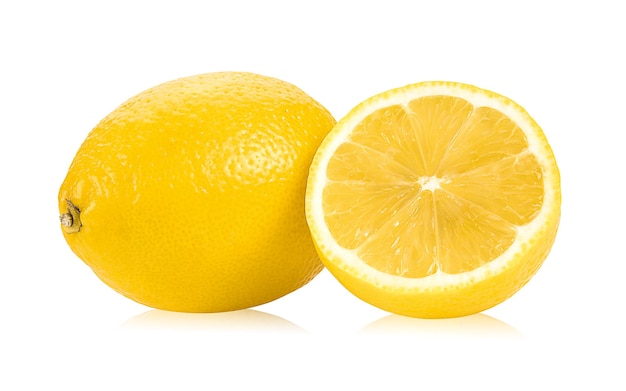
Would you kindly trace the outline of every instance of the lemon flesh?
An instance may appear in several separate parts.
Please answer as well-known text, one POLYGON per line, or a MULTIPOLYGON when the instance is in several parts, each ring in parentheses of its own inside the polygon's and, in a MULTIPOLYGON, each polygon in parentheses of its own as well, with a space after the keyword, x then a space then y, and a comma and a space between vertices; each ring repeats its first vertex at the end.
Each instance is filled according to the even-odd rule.
POLYGON ((358 106, 340 121, 322 144, 312 164, 307 193, 307 215, 317 247, 326 266, 357 296, 388 311, 417 317, 449 317, 475 313, 500 303, 521 288, 539 268, 555 238, 560 212, 560 187, 558 169, 552 152, 540 128, 520 106, 500 95, 471 86, 458 83, 432 82, 408 86, 375 96, 358 106))

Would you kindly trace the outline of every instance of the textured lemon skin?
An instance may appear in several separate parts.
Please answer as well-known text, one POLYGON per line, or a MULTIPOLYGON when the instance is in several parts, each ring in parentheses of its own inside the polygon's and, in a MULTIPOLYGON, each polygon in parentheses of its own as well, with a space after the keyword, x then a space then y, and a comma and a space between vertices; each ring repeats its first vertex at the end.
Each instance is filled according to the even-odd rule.
POLYGON ((127 101, 102 120, 90 133, 77 152, 59 192, 58 201, 60 214, 68 213, 68 200, 79 209, 82 226, 77 233, 62 232, 70 248, 109 286, 135 301, 160 309, 189 312, 216 312, 247 308, 271 301, 297 289, 312 279, 323 267, 317 255, 305 221, 304 198, 308 168, 316 149, 336 121, 327 110, 297 87, 276 79, 250 73, 222 72, 194 76, 165 83, 143 92, 127 101))

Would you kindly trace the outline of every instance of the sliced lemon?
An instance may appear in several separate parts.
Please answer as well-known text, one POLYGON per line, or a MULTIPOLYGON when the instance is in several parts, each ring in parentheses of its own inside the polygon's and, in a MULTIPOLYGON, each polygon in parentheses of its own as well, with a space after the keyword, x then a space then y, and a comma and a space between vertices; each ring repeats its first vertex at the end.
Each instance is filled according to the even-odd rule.
POLYGON ((325 266, 350 291, 368 303, 397 314, 428 318, 464 316, 482 311, 506 300, 530 280, 548 255, 556 236, 560 218, 560 175, 553 153, 542 130, 523 108, 508 98, 474 86, 451 82, 424 82, 391 90, 368 99, 353 109, 338 123, 321 144, 311 165, 306 194, 306 216, 315 244, 325 266))

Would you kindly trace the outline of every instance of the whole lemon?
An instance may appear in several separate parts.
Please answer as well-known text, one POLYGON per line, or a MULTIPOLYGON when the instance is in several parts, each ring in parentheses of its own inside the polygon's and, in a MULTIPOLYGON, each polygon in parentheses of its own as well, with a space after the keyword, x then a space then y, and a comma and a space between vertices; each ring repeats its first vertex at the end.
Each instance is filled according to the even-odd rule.
POLYGON ((336 122, 325 108, 297 87, 278 79, 250 73, 221 72, 198 75, 171 81, 142 92, 119 106, 93 129, 79 149, 60 189, 58 198, 63 234, 69 246, 105 283, 123 295, 151 307, 182 312, 217 312, 247 308, 274 300, 303 286, 322 269, 305 220, 304 203, 308 169, 316 149, 336 122))

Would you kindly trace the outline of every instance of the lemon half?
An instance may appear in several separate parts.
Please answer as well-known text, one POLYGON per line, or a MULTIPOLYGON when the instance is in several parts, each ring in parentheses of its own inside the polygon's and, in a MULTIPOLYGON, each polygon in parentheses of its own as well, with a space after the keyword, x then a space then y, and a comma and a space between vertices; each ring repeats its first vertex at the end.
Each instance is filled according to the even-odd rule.
POLYGON ((311 165, 306 196, 306 215, 316 246, 324 264, 346 288, 368 303, 397 314, 427 318, 455 317, 480 312, 502 302, 519 290, 536 273, 551 249, 559 226, 561 197, 559 172, 553 152, 542 130, 523 108, 504 96, 470 85, 451 82, 425 82, 390 90, 364 101, 341 119, 321 144, 311 165))

